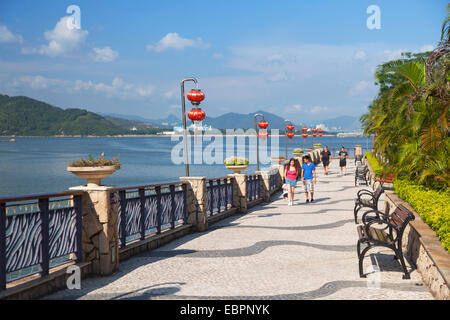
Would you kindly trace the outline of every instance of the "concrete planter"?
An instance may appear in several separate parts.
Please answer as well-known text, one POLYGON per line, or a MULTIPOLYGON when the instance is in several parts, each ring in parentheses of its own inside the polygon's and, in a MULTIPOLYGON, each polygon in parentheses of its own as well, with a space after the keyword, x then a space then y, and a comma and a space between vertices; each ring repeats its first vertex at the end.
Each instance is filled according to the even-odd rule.
POLYGON ((67 171, 68 171, 83 179, 87 179, 87 187, 97 187, 101 185, 101 179, 109 176, 115 172, 116 170, 120 169, 120 166, 100 166, 96 167, 67 167, 67 171))
POLYGON ((273 157, 271 158, 272 162, 276 163, 277 164, 282 164, 286 159, 286 158, 281 156, 279 157, 273 157))
POLYGON ((232 166, 226 166, 227 169, 234 171, 234 173, 240 174, 239 173, 244 170, 249 166, 245 165, 234 165, 232 166))

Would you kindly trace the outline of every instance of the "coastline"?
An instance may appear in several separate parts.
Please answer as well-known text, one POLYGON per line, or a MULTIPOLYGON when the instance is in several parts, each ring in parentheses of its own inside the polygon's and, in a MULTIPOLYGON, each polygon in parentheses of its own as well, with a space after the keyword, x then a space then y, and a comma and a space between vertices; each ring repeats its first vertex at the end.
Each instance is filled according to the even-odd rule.
MULTIPOLYGON (((70 136, 66 135, 62 136, 58 135, 50 136, 0 136, 0 139, 21 138, 138 138, 161 137, 165 137, 169 138, 174 136, 175 137, 183 137, 183 135, 169 134, 160 135, 152 134, 147 135, 118 135, 110 136, 112 135, 100 136, 88 135, 84 136, 80 135, 76 135, 70 136)), ((213 135, 205 134, 203 136, 207 137, 224 136, 225 134, 221 135, 211 134, 213 135)), ((237 137, 239 136, 242 137, 254 137, 254 135, 233 135, 237 137)), ((325 135, 324 133, 323 137, 337 137, 333 134, 325 135)), ((284 135, 271 135, 273 136, 284 137, 284 135)))

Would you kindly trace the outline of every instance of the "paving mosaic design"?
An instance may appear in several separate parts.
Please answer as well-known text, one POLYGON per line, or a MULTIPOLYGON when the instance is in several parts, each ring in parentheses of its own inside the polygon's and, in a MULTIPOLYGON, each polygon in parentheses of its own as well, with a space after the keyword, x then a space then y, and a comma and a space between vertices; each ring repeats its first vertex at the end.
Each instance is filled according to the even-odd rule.
POLYGON ((107 277, 91 277, 83 280, 81 290, 63 290, 46 297, 50 299, 230 299, 236 300, 257 299, 388 299, 398 300, 417 299, 433 299, 413 265, 407 260, 408 269, 411 273, 411 279, 403 281, 401 265, 393 258, 393 252, 384 248, 370 250, 364 262, 365 279, 359 277, 356 249, 357 233, 353 218, 354 199, 358 190, 368 186, 354 186, 354 163, 349 163, 348 175, 340 176, 336 161, 332 162, 329 175, 324 177, 322 168, 318 167, 318 183, 316 187, 316 202, 306 204, 302 186, 297 187, 295 206, 288 206, 279 193, 272 196, 273 202, 252 207, 247 214, 237 214, 210 226, 209 231, 190 234, 171 242, 156 250, 144 253, 122 262, 119 271, 107 277))

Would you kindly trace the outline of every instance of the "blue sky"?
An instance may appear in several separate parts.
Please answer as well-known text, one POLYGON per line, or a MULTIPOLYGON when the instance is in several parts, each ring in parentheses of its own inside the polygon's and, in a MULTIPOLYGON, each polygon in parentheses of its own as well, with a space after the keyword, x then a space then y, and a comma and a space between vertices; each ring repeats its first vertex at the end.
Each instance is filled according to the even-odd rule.
POLYGON ((184 78, 194 76, 199 80, 199 87, 207 94, 202 106, 208 116, 217 116, 229 111, 247 113, 257 110, 265 110, 297 122, 326 120, 341 115, 360 116, 377 93, 372 75, 378 63, 399 57, 401 52, 409 51, 418 52, 432 49, 438 43, 447 1, 381 1, 377 0, 331 1, 251 1, 110 1, 102 0, 90 1, 70 0, 47 1, 1 0, 0 8, 0 93, 11 95, 26 95, 64 108, 69 107, 83 108, 96 112, 140 115, 149 118, 162 118, 170 114, 181 115, 179 82, 184 78), (371 4, 380 7, 381 29, 368 29, 366 22, 370 15, 365 11, 371 4), (67 21, 71 15, 65 11, 70 4, 80 7, 80 28, 67 28, 67 21))

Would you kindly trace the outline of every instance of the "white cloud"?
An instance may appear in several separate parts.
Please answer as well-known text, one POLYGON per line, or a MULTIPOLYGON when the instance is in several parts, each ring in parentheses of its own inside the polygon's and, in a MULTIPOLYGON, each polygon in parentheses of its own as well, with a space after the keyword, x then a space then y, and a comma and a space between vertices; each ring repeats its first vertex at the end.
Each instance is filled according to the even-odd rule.
POLYGON ((204 42, 200 37, 195 40, 180 37, 177 33, 169 33, 165 36, 154 45, 147 45, 146 48, 147 51, 163 52, 164 51, 173 49, 174 50, 182 50, 187 47, 202 48, 206 48, 210 46, 204 42))
POLYGON ((354 58, 357 60, 364 60, 366 57, 367 56, 365 51, 363 50, 358 50, 355 54, 354 58))
POLYGON ((103 48, 95 48, 93 49, 94 53, 93 55, 93 59, 98 62, 111 62, 117 59, 119 55, 120 54, 116 51, 112 50, 109 46, 107 46, 103 48))
POLYGON ((45 39, 48 41, 48 45, 42 45, 37 51, 38 53, 52 57, 66 55, 78 51, 82 45, 83 45, 88 34, 88 31, 86 30, 75 28, 68 28, 68 21, 73 18, 65 16, 61 18, 55 26, 53 30, 47 31, 44 34, 45 39))
POLYGON ((315 106, 311 108, 306 110, 305 111, 310 114, 315 114, 327 112, 329 111, 329 108, 327 107, 317 106, 315 106))
POLYGON ((432 51, 436 48, 432 45, 424 45, 420 50, 420 52, 423 52, 432 51))
POLYGON ((4 25, 0 25, 0 43, 21 43, 24 41, 23 40, 22 36, 18 34, 14 34, 4 25))
POLYGON ((284 112, 287 114, 292 113, 290 114, 295 113, 302 111, 302 106, 299 104, 295 104, 291 106, 285 108, 284 112))
POLYGON ((38 90, 62 91, 68 93, 72 93, 88 92, 101 94, 108 98, 131 99, 137 99, 151 96, 155 92, 155 87, 151 84, 134 84, 125 82, 122 78, 116 77, 111 81, 111 84, 100 82, 77 80, 64 80, 49 78, 39 75, 35 76, 23 76, 17 79, 13 83, 13 87, 27 87, 38 90))
POLYGON ((354 96, 364 94, 368 92, 372 85, 372 83, 368 81, 362 80, 355 85, 349 89, 348 94, 350 96, 354 96))
POLYGON ((215 59, 220 59, 224 58, 224 55, 221 53, 214 53, 212 57, 215 59))

